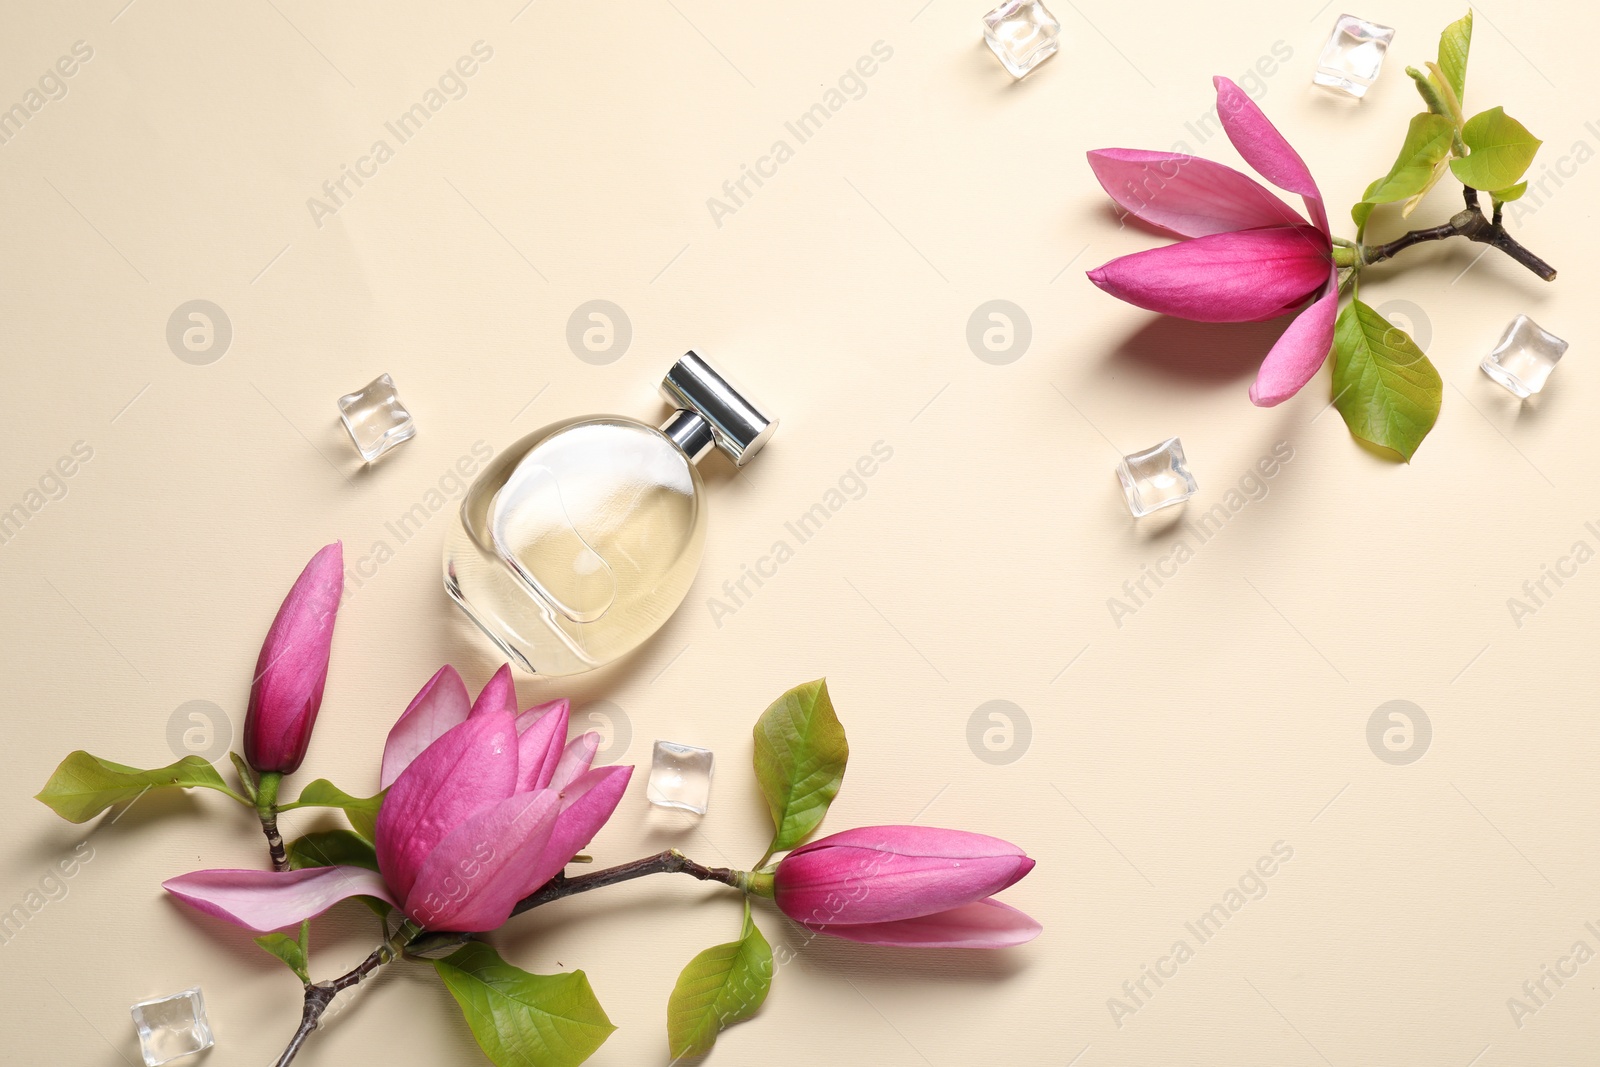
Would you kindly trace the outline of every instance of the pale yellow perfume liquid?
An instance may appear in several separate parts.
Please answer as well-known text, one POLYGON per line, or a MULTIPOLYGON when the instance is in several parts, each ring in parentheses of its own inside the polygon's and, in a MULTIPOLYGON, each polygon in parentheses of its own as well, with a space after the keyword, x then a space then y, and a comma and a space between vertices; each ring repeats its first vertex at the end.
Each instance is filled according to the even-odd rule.
POLYGON ((447 591, 522 670, 552 676, 582 673, 618 659, 650 637, 681 603, 697 571, 703 547, 705 523, 702 479, 691 460, 658 429, 618 415, 556 423, 520 440, 491 464, 468 491, 445 543, 444 578, 447 591))

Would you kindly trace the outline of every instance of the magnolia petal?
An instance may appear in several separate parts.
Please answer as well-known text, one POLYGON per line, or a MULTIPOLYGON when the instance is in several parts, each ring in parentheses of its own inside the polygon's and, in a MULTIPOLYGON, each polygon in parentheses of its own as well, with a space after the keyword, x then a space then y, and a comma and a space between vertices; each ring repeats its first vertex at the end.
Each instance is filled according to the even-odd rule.
POLYGON ((1313 177, 1303 160, 1245 91, 1227 77, 1214 77, 1219 118, 1231 142, 1250 166, 1278 187, 1302 196, 1317 228, 1324 234, 1331 234, 1323 199, 1313 177))
POLYGON ((410 894, 422 862, 447 835, 478 812, 513 795, 516 782, 518 759, 514 717, 502 709, 473 715, 435 741, 400 774, 384 799, 376 824, 376 848, 379 864, 390 887, 403 899, 410 894))
POLYGON ((974 832, 916 825, 890 824, 855 828, 835 833, 796 848, 790 855, 799 855, 847 846, 961 859, 994 856, 1024 856, 1023 850, 1014 844, 999 838, 974 832))
POLYGON ((383 755, 380 783, 380 789, 387 789, 410 763, 436 739, 468 717, 470 701, 466 687, 460 676, 452 666, 445 665, 421 689, 389 733, 383 755))
POLYGON ((599 746, 600 736, 597 732, 590 731, 580 735, 566 744, 549 782, 549 788, 560 790, 564 788, 589 770, 599 746))
POLYGON ((523 792, 549 787, 561 757, 568 729, 569 707, 567 700, 554 702, 549 710, 535 718, 530 725, 523 725, 532 710, 517 719, 518 727, 522 731, 518 739, 519 765, 516 791, 523 792))
POLYGON ((1339 298, 1335 270, 1319 299, 1299 314, 1277 341, 1263 362, 1248 395, 1254 404, 1265 407, 1275 406, 1294 395, 1314 376, 1325 361, 1332 347, 1339 298))
POLYGON ((476 701, 472 706, 470 714, 474 716, 493 710, 505 711, 515 717, 517 713, 515 688, 509 664, 503 664, 481 691, 476 701))
POLYGON ((1290 311, 1319 290, 1328 276, 1331 260, 1329 240, 1312 227, 1298 225, 1216 234, 1124 256, 1088 273, 1091 281, 1111 295, 1148 310, 1197 321, 1216 322, 1264 321, 1290 311))
POLYGON ((523 733, 532 725, 551 712, 564 710, 570 712, 570 701, 567 697, 532 706, 517 716, 516 725, 519 734, 523 733))
POLYGON ((1188 238, 1246 229, 1305 223, 1296 211, 1255 180, 1223 164, 1187 154, 1126 149, 1102 149, 1088 152, 1089 165, 1105 190, 1121 208, 1143 221, 1188 238))
POLYGON ((264 932, 287 928, 320 914, 339 901, 354 896, 369 896, 395 903, 380 874, 355 866, 335 866, 285 872, 250 870, 204 870, 172 878, 163 883, 164 889, 202 911, 251 930, 264 932))
POLYGON ((279 608, 261 647, 250 692, 244 735, 244 754, 250 765, 260 771, 290 773, 298 768, 304 757, 320 706, 329 665, 334 628, 343 590, 342 543, 336 542, 320 549, 303 569, 279 608))
POLYGON ((560 872, 580 850, 587 846, 602 826, 609 820, 625 792, 633 770, 632 766, 609 766, 589 771, 566 787, 561 794, 561 810, 540 864, 531 872, 523 895, 533 892, 560 872))
POLYGON ((1022 912, 997 900, 986 899, 930 915, 891 922, 850 925, 828 925, 802 924, 811 930, 862 943, 899 947, 991 949, 1009 947, 1032 941, 1042 930, 1042 925, 1022 912))
POLYGON ((816 925, 882 923, 934 914, 987 898, 1015 883, 1032 869, 1035 862, 1013 844, 983 835, 913 826, 866 827, 831 836, 793 851, 780 863, 775 876, 775 902, 786 915, 800 922, 816 925))
POLYGON ((560 797, 553 789, 515 795, 477 813, 453 830, 426 858, 406 899, 405 910, 412 919, 429 928, 475 932, 494 930, 505 923, 537 869, 542 867, 560 807, 560 797))

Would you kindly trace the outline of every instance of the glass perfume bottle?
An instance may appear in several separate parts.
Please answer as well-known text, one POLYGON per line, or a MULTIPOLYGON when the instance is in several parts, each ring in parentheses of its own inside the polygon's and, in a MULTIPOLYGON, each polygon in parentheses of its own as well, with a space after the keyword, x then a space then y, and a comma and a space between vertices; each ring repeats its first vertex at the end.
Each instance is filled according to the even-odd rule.
POLYGON ((583 673, 621 658, 649 638, 678 607, 698 571, 705 535, 704 485, 697 464, 716 447, 742 467, 766 444, 778 425, 700 356, 691 350, 672 366, 660 388, 675 410, 659 428, 625 416, 601 415, 556 422, 523 438, 490 463, 468 490, 444 545, 444 581, 447 592, 479 627, 521 668, 536 675, 555 676, 583 673))

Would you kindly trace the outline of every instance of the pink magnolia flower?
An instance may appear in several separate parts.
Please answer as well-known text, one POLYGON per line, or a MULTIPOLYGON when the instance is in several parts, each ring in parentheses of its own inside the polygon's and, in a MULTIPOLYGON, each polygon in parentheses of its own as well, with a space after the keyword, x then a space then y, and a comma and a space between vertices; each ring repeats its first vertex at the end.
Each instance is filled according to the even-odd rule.
POLYGON ((398 906, 415 922, 435 929, 478 932, 499 928, 510 916, 516 903, 557 875, 611 817, 625 790, 633 769, 624 765, 590 769, 600 738, 592 732, 567 741, 569 703, 562 699, 517 714, 509 667, 502 667, 473 704, 457 671, 447 665, 428 681, 392 729, 384 753, 382 779, 387 791, 376 823, 377 872, 347 865, 280 873, 245 870, 200 871, 168 880, 164 888, 205 912, 260 932, 292 926, 353 895, 375 896, 398 906))
POLYGON ((1010 843, 975 833, 910 826, 878 826, 845 831, 799 847, 780 861, 774 876, 774 900, 781 911, 809 929, 868 944, 923 947, 996 948, 1025 943, 1038 935, 1042 928, 1034 919, 992 897, 1028 874, 1035 862, 1010 843))
POLYGON ((1087 274, 1093 283, 1114 296, 1148 310, 1202 322, 1258 322, 1303 309, 1269 352, 1249 393, 1254 404, 1271 407, 1291 397, 1313 377, 1331 349, 1338 298, 1330 228, 1322 196, 1302 159, 1244 91, 1226 77, 1214 78, 1220 122, 1236 149, 1255 170, 1279 188, 1301 195, 1312 219, 1310 223, 1257 181, 1224 165, 1182 153, 1110 149, 1089 152, 1089 162, 1102 186, 1123 209, 1144 221, 1191 240, 1118 258, 1087 274))
POLYGON ((343 588, 342 545, 337 542, 321 549, 307 564, 280 607, 260 650, 250 695, 244 734, 244 752, 247 762, 258 771, 288 774, 298 769, 305 755, 322 699, 330 658, 332 637, 343 588))

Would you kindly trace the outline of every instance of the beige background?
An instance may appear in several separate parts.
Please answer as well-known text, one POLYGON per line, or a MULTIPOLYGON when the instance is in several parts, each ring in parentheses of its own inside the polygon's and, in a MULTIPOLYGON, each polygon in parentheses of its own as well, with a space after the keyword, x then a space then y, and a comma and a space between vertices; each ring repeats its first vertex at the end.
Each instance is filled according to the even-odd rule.
MULTIPOLYGON (((1100 294, 1082 270, 1161 239, 1117 224, 1082 157, 1093 146, 1172 147, 1238 162, 1226 139, 1190 131, 1211 106, 1210 76, 1265 69, 1263 105, 1311 163, 1346 234, 1348 204, 1389 162, 1417 102, 1402 67, 1426 60, 1460 2, 1395 2, 1358 11, 1399 28, 1383 78, 1360 105, 1318 94, 1309 78, 1338 6, 1058 0, 1063 53, 1014 85, 980 41, 983 2, 648 0, 600 8, 518 1, 448 5, 124 2, 12 3, 0 39, 0 106, 15 102, 80 39, 94 55, 0 153, 0 298, 5 334, 0 506, 25 496, 81 440, 94 455, 0 552, 7 591, 2 906, 17 904, 88 831, 94 858, 0 953, 0 1013, 10 1062, 112 1065, 137 1058, 127 1005, 198 983, 208 995, 221 1064, 267 1063, 299 1017, 295 983, 242 934, 163 900, 159 881, 188 869, 262 862, 251 818, 219 796, 148 797, 112 827, 71 828, 28 798, 71 748, 143 766, 172 760, 167 724, 186 701, 212 701, 240 726, 250 669, 279 597, 316 546, 342 537, 351 564, 388 545, 342 609, 324 712, 303 775, 370 790, 387 726, 442 660, 481 685, 496 662, 439 589, 443 511, 404 545, 387 530, 481 440, 497 451, 547 421, 594 411, 660 417, 655 380, 690 345, 721 361, 784 417, 781 432, 744 478, 709 460, 713 515, 703 572, 678 616, 622 669, 572 685, 521 684, 524 701, 562 692, 628 726, 631 763, 659 736, 717 750, 713 810, 699 823, 649 811, 642 773, 593 850, 606 863, 676 844, 707 863, 751 863, 768 835, 748 764, 751 721, 786 686, 826 674, 851 738, 852 768, 827 828, 910 820, 995 833, 1023 844, 1040 864, 1007 898, 1044 921, 1039 941, 1006 954, 904 953, 817 943, 781 972, 761 1018, 727 1033, 712 1062, 1200 1064, 1558 1064, 1588 1062, 1600 1037, 1600 963, 1589 963, 1519 1029, 1505 1003, 1600 921, 1593 636, 1600 566, 1587 564, 1519 627, 1506 604, 1600 522, 1593 434, 1595 124, 1590 65, 1598 19, 1588 5, 1498 1, 1479 11, 1468 107, 1504 104, 1569 161, 1517 232, 1562 271, 1554 286, 1477 247, 1429 247, 1367 282, 1364 297, 1415 325, 1448 384, 1440 424, 1409 467, 1357 447, 1327 403, 1327 372, 1281 409, 1257 410, 1245 398, 1254 365, 1282 327, 1166 323, 1100 294), (1208 509, 1282 441, 1294 459, 1119 628, 1106 604, 1184 535, 1130 521, 1112 475, 1118 454, 1181 434, 1208 509), (706 603, 880 440, 894 457, 755 597, 718 625, 706 603), (705 204, 880 40, 894 52, 851 101, 719 227, 705 204), (307 205, 477 43, 494 56, 320 228, 307 205), (334 398, 388 371, 417 416, 419 437, 372 470, 361 470, 335 419, 334 398), (1475 366, 1518 311, 1572 342, 1545 396, 1520 408, 1475 366), (1026 309, 1033 343, 1007 366, 980 362, 964 339, 972 310, 997 297, 1026 309), (1365 740, 1374 708, 1411 700, 1432 720, 1432 749, 1409 767, 1380 762, 1365 740), (219 304, 234 330, 222 359, 191 366, 167 348, 167 318, 194 298, 219 304), (579 361, 564 340, 569 315, 594 298, 626 309, 632 344, 607 366, 579 361), (1280 840, 1294 856, 1208 945, 1184 931, 1280 840), (1106 1002, 1182 937, 1196 955, 1119 1029, 1106 1002), (1008 763, 985 762, 967 738, 974 709, 994 699, 1023 709, 1008 763)), ((496 939, 522 967, 586 969, 618 1029, 595 1064, 665 1063, 665 998, 683 962, 736 930, 737 902, 689 880, 659 879, 549 908, 496 939)), ((396 968, 315 1038, 301 1063, 479 1062, 451 1001, 427 971, 396 968)), ((370 920, 352 906, 319 925, 315 970, 341 972, 371 946, 370 920)), ((1459 206, 1448 191, 1421 209, 1430 225, 1459 206)), ((796 938, 771 912, 761 919, 775 943, 796 938)))

